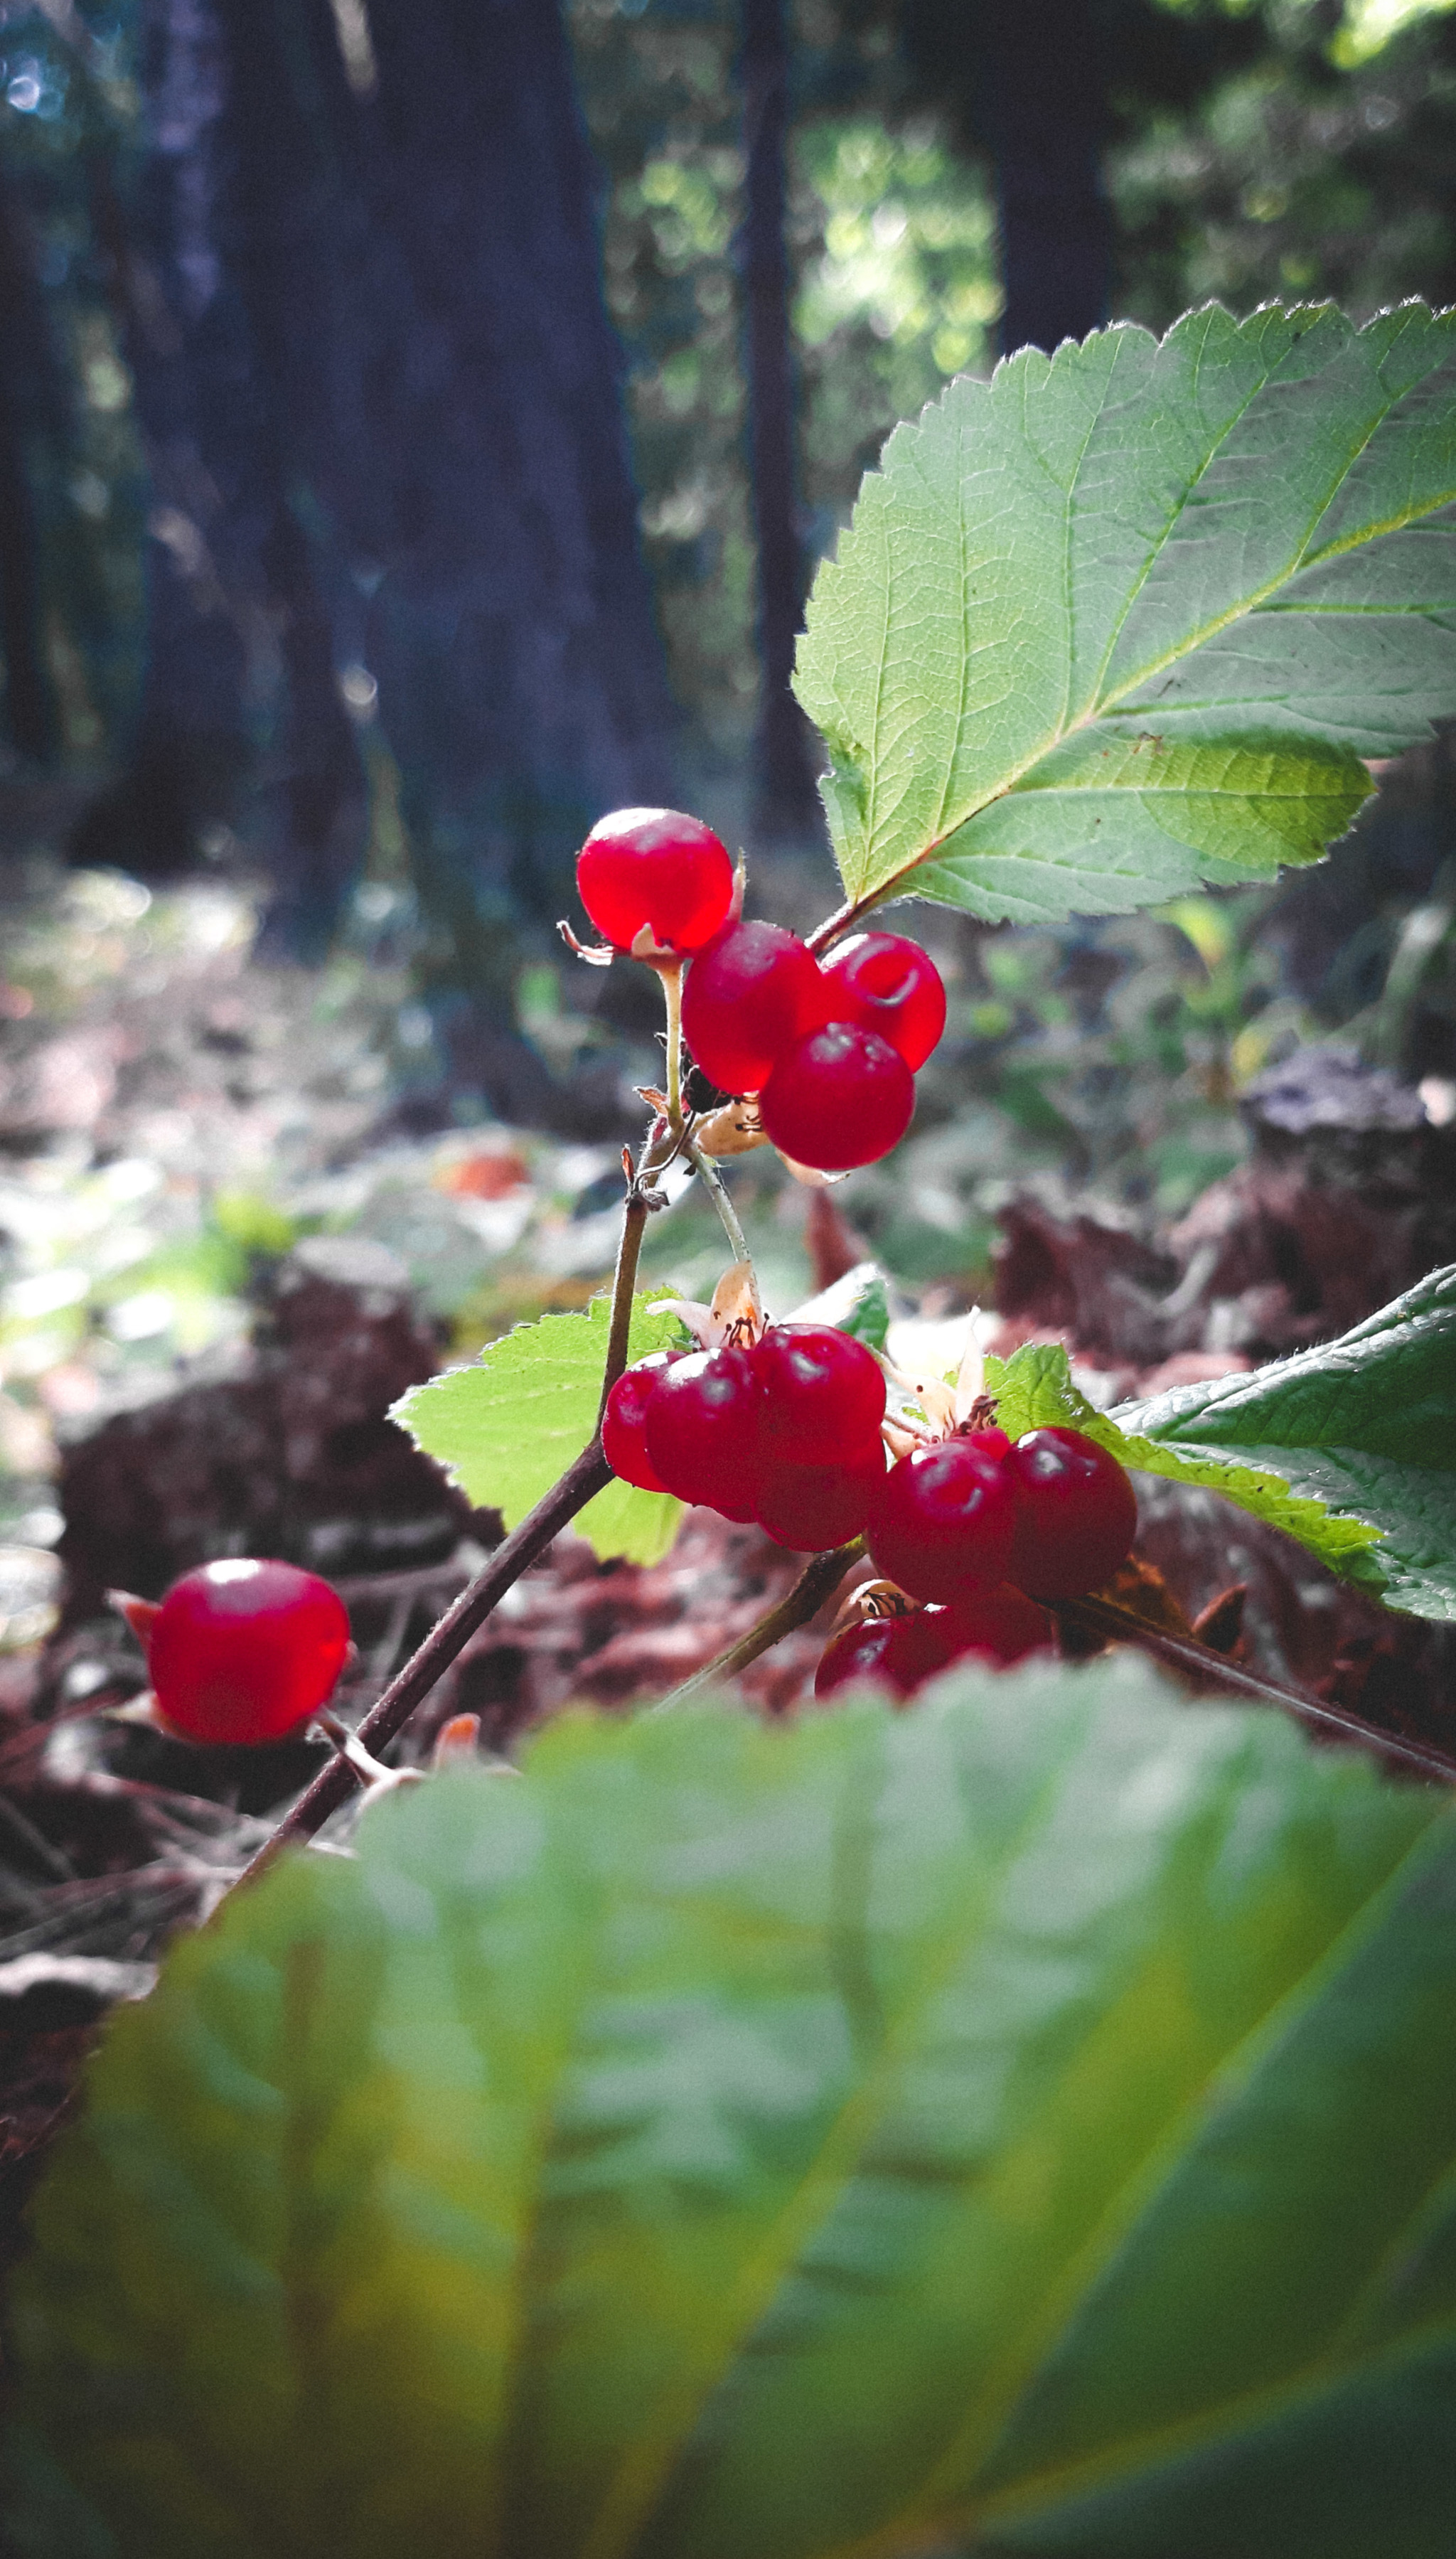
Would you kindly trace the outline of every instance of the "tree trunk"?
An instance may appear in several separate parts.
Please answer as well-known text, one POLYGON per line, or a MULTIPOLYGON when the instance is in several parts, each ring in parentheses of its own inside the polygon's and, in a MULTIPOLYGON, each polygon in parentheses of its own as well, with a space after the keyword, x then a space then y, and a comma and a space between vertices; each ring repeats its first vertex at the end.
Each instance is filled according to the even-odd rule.
POLYGON ((1110 226, 1098 168, 1105 112, 1102 61, 1086 0, 982 0, 978 31, 987 79, 986 119, 997 167, 1005 301, 1000 334, 1003 354, 1029 344, 1051 352, 1067 337, 1079 339, 1106 320, 1110 278, 1110 226))
POLYGON ((336 593, 336 629, 377 678, 379 719, 402 776, 402 803, 428 902, 449 924, 458 982, 501 999, 510 978, 511 916, 552 923, 572 895, 571 859, 593 818, 611 805, 669 796, 671 710, 638 533, 620 396, 620 357, 602 306, 591 175, 559 10, 548 0, 382 0, 336 13, 323 0, 219 0, 234 58, 244 284, 276 383, 294 469, 309 491, 336 593))
POLYGON ((758 612, 761 687, 755 751, 758 824, 769 835, 800 835, 815 827, 818 811, 807 725, 791 690, 797 637, 802 618, 804 573, 796 503, 795 411, 788 263, 785 237, 789 56, 784 0, 743 0, 742 75, 746 155, 746 186, 742 256, 750 406, 751 476, 758 558, 758 612))

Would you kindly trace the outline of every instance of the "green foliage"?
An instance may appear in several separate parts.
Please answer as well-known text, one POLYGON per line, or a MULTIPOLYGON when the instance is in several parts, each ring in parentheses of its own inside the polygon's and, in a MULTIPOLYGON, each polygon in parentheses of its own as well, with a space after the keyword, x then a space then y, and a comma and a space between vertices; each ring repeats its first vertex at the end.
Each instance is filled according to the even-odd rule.
POLYGON ((449 1775, 366 1814, 356 1861, 297 1855, 170 1954, 158 1994, 115 2020, 40 2195, 13 2311, 21 2383, 16 2545, 40 2559, 364 2559, 406 2548, 434 2559, 809 2559, 848 2548, 1115 2553, 1277 2551, 1280 2559, 1430 2559, 1447 2544, 1453 2438, 1456 1837, 1443 1798, 1386 1784, 1359 1759, 1311 1750, 1280 1718, 1175 1703, 1141 1664, 955 1678, 909 1716, 866 1705, 779 1730, 719 1711, 620 1724, 568 1718, 531 1744, 520 1779, 449 1775))
MULTIPOLYGON (((584 1312, 547 1315, 534 1324, 521 1324, 485 1348, 476 1361, 413 1388, 392 1408, 391 1416, 478 1506, 500 1509, 508 1530, 514 1528, 589 1443, 596 1427, 610 1320, 609 1300, 599 1297, 584 1312)), ((646 1566, 659 1561, 672 1545, 683 1506, 671 1498, 615 1481, 580 1513, 573 1526, 601 1558, 618 1557, 646 1566)), ((634 1299, 628 1358, 682 1344, 682 1328, 675 1317, 655 1310, 647 1297, 634 1299)))
POLYGON ((1430 1619, 1456 1620, 1456 1267, 1436 1273, 1336 1342, 1240 1375, 1176 1389, 1149 1401, 1097 1414, 1071 1384, 1066 1351, 1056 1346, 1025 1346, 1009 1362, 987 1361, 987 1387, 998 1398, 998 1419, 1013 1436, 1041 1425, 1063 1423, 1085 1430, 1130 1466, 1212 1489, 1293 1536, 1335 1571, 1370 1587, 1391 1606, 1430 1619))
POLYGON ((987 384, 958 380, 917 425, 898 428, 811 599, 797 687, 831 750, 825 797, 845 891, 860 904, 913 892, 994 919, 1056 921, 1075 911, 1116 911, 1314 858, 1347 826, 1371 787, 1360 758, 1393 753, 1425 734, 1456 691, 1452 528, 1435 521, 1456 494, 1456 324, 1412 305, 1357 331, 1335 310, 1265 311, 1238 325, 1218 309, 1188 315, 1161 342, 1120 327, 1047 358, 1025 350, 987 384))

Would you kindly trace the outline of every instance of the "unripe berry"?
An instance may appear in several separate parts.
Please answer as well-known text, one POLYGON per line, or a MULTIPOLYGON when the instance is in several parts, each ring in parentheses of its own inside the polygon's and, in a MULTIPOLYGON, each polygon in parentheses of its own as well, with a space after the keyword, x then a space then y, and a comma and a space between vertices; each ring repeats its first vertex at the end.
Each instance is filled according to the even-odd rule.
POLYGON ((1042 1598, 1071 1598, 1098 1588, 1116 1571, 1131 1549, 1137 1526, 1136 1497, 1128 1475, 1115 1458, 1087 1435, 1067 1427, 1047 1426, 1021 1437, 1004 1463, 1016 1497, 1016 1525, 1008 1577, 1042 1598))
POLYGON ((841 1460, 846 1450, 876 1440, 886 1408, 885 1376, 875 1356, 857 1339, 831 1326, 790 1323, 769 1327, 756 1352, 767 1398, 766 1444, 776 1458, 804 1465, 825 1465, 841 1460))
POLYGON ((1016 1518, 1015 1500, 1005 1467, 996 1457, 957 1437, 929 1447, 914 1449, 889 1471, 868 1525, 868 1546, 878 1572, 918 1598, 949 1602, 978 1586, 1007 1580, 1016 1518))
POLYGON ((576 864, 578 890, 589 917, 617 950, 627 952, 645 927, 657 944, 681 953, 695 952, 711 940, 726 920, 733 896, 733 866, 719 837, 699 821, 676 811, 627 808, 601 819, 588 835, 576 864))
POLYGON ((676 1359, 662 1373, 647 1405, 645 1434, 648 1457, 665 1489, 687 1502, 708 1505, 730 1519, 744 1524, 755 1519, 762 1480, 762 1433, 765 1398, 754 1352, 739 1349, 722 1349, 676 1359))
POLYGON ((905 937, 886 933, 857 935, 839 946, 824 964, 823 974, 834 997, 834 1017, 850 1020, 888 1040, 914 1071, 927 1062, 946 1028, 946 1002, 944 984, 933 961, 919 945, 905 937))
POLYGON ((667 1491, 646 1450, 646 1418, 648 1405, 663 1370, 677 1354, 664 1351, 651 1354, 627 1370, 611 1390, 603 1416, 601 1430, 603 1452, 615 1475, 637 1487, 654 1492, 667 1491))
POLYGON ((258 1744, 278 1739, 314 1714, 332 1694, 350 1647, 349 1620, 342 1601, 326 1581, 285 1561, 227 1558, 194 1570, 171 1586, 147 1632, 147 1655, 153 1691, 164 1719, 194 1741, 218 1744, 258 1744))
POLYGON ((736 1095, 759 1092, 787 1048, 831 1018, 832 1006, 826 981, 812 955, 796 936, 771 924, 755 921, 727 924, 694 959, 684 983, 681 1024, 688 1048, 703 1073, 722 1091, 736 1095))
POLYGON ((845 1170, 880 1159, 903 1137, 915 1111, 914 1077, 899 1052, 878 1034, 838 1021, 803 1038, 785 1053, 760 1094, 760 1116, 771 1141, 796 1163, 826 1171, 845 1170))

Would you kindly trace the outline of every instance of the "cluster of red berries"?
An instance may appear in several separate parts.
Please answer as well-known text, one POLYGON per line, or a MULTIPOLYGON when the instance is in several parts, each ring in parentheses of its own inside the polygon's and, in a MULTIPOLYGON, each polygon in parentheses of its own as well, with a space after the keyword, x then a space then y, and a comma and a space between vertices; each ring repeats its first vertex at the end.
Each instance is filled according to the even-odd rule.
POLYGON ((200 1743, 258 1745, 286 1736, 322 1708, 336 1686, 351 1644, 348 1614, 335 1589, 316 1575, 278 1560, 225 1559, 195 1569, 172 1585, 159 1605, 130 1599, 121 1603, 145 1650, 153 1694, 163 1722, 189 1739, 200 1743))
POLYGON ((885 1377, 873 1354, 854 1338, 825 1325, 770 1325, 756 1344, 685 1355, 656 1353, 627 1371, 612 1389, 602 1421, 603 1450, 615 1473, 633 1484, 713 1508, 732 1521, 760 1524, 778 1542, 800 1553, 829 1550, 861 1533, 886 1474, 881 1429, 886 1407, 885 1377))
POLYGON ((683 991, 682 1028, 691 1055, 712 1084, 731 1096, 757 1095, 764 1131, 791 1160, 823 1171, 841 1171, 876 1160, 900 1141, 914 1113, 914 1074, 931 1055, 945 1029, 946 995, 938 971, 921 947, 901 936, 870 932, 845 941, 822 966, 801 939, 770 923, 730 921, 734 880, 726 848, 711 830, 680 813, 632 810, 615 813, 593 828, 577 862, 578 885, 588 914, 615 949, 629 951, 645 936, 657 949, 693 955, 683 991))
POLYGON ((830 1327, 791 1323, 769 1327, 757 1344, 686 1355, 658 1352, 626 1372, 609 1396, 601 1434, 608 1462, 625 1481, 714 1508, 730 1520, 761 1523, 777 1541, 800 1552, 823 1551, 864 1532, 876 1569, 915 1598, 945 1606, 1003 1583, 1045 1599, 1071 1598, 1100 1585, 1127 1556, 1136 1529, 1136 1502, 1129 1479, 1114 1457, 1080 1431, 1055 1426, 1032 1430, 1015 1443, 998 1428, 971 1430, 912 1450, 887 1470, 881 1432, 886 1404, 884 1372, 864 1344, 830 1327))

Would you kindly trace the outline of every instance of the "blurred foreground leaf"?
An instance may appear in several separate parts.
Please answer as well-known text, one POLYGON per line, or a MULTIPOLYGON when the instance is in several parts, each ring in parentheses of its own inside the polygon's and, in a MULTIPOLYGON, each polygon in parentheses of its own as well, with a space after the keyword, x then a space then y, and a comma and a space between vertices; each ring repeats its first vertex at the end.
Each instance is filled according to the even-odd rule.
POLYGON ((12 2317, 20 2369, 12 2529, 33 2559, 829 2559, 829 2553, 1018 2550, 1123 2559, 1434 2559, 1448 2549, 1456 2441, 1456 1836, 1445 1798, 1386 1784, 1359 1757, 1313 1749, 1277 1716, 1182 1705, 1126 1660, 952 1679, 909 1714, 862 1706, 778 1729, 720 1710, 626 1724, 567 1719, 530 1745, 522 1778, 446 1775, 365 1815, 355 1860, 299 1854, 170 1955, 158 1993, 115 2020, 40 2194, 12 2317))

